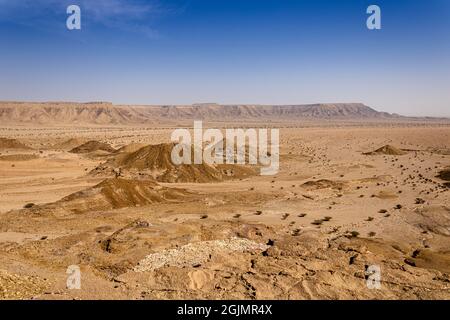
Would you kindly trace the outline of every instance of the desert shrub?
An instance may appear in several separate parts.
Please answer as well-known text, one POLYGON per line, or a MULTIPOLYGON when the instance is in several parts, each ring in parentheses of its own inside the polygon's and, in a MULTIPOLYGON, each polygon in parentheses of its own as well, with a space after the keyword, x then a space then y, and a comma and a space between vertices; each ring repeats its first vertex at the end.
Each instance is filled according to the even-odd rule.
POLYGON ((351 231, 350 234, 351 237, 358 237, 359 236, 359 232, 357 231, 351 231))
POLYGON ((285 220, 289 217, 289 213, 285 213, 283 214, 281 219, 284 220, 285 220))

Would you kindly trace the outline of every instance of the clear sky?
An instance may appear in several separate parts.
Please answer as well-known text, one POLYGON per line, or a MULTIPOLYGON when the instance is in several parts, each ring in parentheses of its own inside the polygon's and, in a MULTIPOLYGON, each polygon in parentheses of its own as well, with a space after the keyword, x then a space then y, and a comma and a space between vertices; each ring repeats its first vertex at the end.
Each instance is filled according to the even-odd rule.
POLYGON ((297 104, 323 102, 362 102, 379 110, 409 115, 450 116, 450 0, 333 0, 147 0, 0 0, 0 100, 43 101, 109 101, 119 104, 186 104, 202 102, 277 104, 297 104), (82 30, 69 31, 66 27, 66 8, 71 3, 81 7, 82 30), (371 3, 381 7, 382 30, 371 30, 366 27, 366 9, 371 3))

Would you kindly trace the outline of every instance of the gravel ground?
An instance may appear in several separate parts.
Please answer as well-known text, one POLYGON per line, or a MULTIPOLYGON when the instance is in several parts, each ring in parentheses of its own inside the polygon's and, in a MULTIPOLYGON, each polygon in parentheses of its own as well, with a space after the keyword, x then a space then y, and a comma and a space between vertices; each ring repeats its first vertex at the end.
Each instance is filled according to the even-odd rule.
POLYGON ((191 267, 203 263, 209 259, 210 255, 216 252, 241 252, 261 250, 265 250, 269 247, 264 244, 257 243, 248 239, 238 238, 231 238, 231 239, 207 241, 198 242, 194 243, 190 243, 179 248, 167 250, 149 255, 138 263, 138 264, 134 269, 134 271, 139 272, 149 271, 168 266, 183 267, 191 267))

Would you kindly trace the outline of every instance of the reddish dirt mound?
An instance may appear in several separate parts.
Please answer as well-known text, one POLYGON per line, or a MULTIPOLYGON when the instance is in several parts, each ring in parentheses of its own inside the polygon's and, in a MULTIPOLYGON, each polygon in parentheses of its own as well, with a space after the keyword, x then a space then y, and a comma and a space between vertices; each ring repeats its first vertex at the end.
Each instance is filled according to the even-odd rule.
POLYGON ((84 138, 71 138, 71 139, 58 143, 50 147, 50 149, 61 150, 70 150, 82 145, 88 141, 88 139, 84 138))
POLYGON ((130 153, 135 152, 140 149, 146 146, 146 144, 142 143, 133 143, 126 145, 116 150, 116 153, 130 153))
POLYGON ((153 176, 159 181, 170 182, 207 182, 220 181, 222 177, 221 172, 215 168, 206 164, 190 165, 176 165, 172 163, 171 156, 172 149, 174 145, 173 143, 167 143, 165 144, 152 145, 142 148, 135 152, 122 157, 117 158, 116 165, 125 169, 132 169, 140 171, 151 171, 153 176))
POLYGON ((366 155, 403 155, 407 153, 407 152, 404 151, 390 145, 386 145, 384 146, 371 152, 363 153, 366 155))
POLYGON ((320 179, 322 180, 312 181, 308 181, 302 184, 302 186, 306 189, 312 190, 329 188, 332 189, 342 190, 346 185, 346 183, 338 181, 333 181, 325 179, 320 179))
POLYGON ((74 148, 68 152, 75 153, 88 153, 96 151, 104 151, 109 152, 111 153, 117 151, 109 145, 110 144, 100 142, 93 140, 85 143, 79 146, 74 148))
POLYGON ((154 145, 150 145, 146 147, 140 149, 130 154, 119 157, 116 158, 116 164, 122 168, 144 170, 144 169, 157 170, 164 170, 171 169, 176 166, 172 162, 171 158, 171 154, 174 144, 170 143, 164 143, 162 144, 154 145))
POLYGON ((15 139, 3 138, 0 137, 0 149, 25 149, 27 150, 32 149, 19 141, 15 139))
POLYGON ((146 146, 132 153, 126 154, 120 154, 114 159, 94 169, 91 174, 105 173, 110 174, 115 171, 119 170, 123 176, 131 175, 132 176, 150 176, 158 181, 165 182, 195 182, 199 183, 216 182, 228 179, 246 177, 255 174, 254 170, 243 166, 231 165, 209 165, 205 163, 199 164, 188 164, 176 165, 172 163, 171 156, 172 149, 175 144, 171 143, 164 143, 162 144, 146 146))
POLYGON ((184 199, 189 193, 183 189, 179 189, 162 187, 154 181, 146 180, 130 180, 118 178, 111 178, 103 181, 95 186, 79 192, 74 193, 60 200, 54 204, 70 210, 74 212, 95 211, 140 206, 169 201, 179 201, 184 199))

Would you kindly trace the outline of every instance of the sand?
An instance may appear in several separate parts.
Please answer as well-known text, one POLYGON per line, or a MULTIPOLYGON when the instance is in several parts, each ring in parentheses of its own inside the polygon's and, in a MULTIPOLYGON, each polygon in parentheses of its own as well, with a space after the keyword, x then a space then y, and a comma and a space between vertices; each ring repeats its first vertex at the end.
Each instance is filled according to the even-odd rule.
POLYGON ((384 299, 450 299, 450 205, 448 169, 450 164, 450 125, 411 122, 390 124, 338 123, 319 123, 304 127, 296 123, 280 124, 280 172, 274 176, 243 174, 227 179, 219 168, 201 170, 174 168, 167 158, 167 146, 174 126, 170 124, 157 126, 73 127, 34 127, 0 128, 0 135, 22 148, 3 150, 0 168, 0 298, 5 299, 384 299), (79 265, 82 273, 81 291, 66 289, 67 269, 69 265, 79 265), (369 289, 366 285, 366 267, 377 264, 381 269, 381 290, 369 289), (96 141, 79 149, 81 153, 68 152, 88 141, 96 141), (39 157, 23 160, 23 155, 36 153, 39 157), (92 174, 105 166, 109 174, 92 174))

